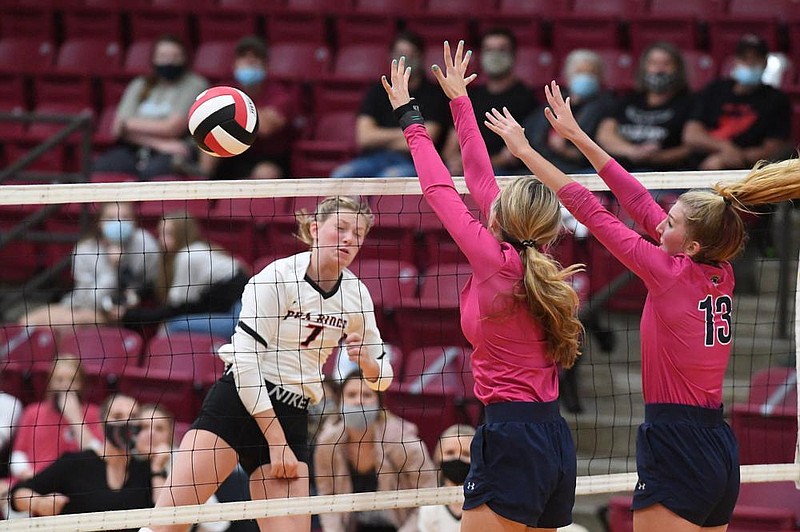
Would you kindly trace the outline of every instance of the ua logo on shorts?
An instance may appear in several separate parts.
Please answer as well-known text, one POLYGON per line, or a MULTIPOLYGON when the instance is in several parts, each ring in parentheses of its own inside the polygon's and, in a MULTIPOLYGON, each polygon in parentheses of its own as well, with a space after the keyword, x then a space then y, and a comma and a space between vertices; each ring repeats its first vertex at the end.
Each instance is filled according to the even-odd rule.
POLYGON ((643 482, 639 481, 640 482, 637 482, 636 490, 645 490, 646 484, 647 483, 643 482))
POLYGON ((473 482, 467 482, 465 486, 468 490, 474 490, 475 488, 475 483, 473 482))

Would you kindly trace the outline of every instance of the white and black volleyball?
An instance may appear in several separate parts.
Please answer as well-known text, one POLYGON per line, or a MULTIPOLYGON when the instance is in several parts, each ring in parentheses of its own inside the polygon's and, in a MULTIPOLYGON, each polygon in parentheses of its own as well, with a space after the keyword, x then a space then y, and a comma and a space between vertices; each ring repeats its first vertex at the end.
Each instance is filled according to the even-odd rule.
POLYGON ((258 114, 254 103, 245 93, 232 87, 220 86, 210 88, 198 95, 189 112, 188 119, 188 126, 190 133, 201 150, 210 155, 218 157, 230 157, 240 154, 252 145, 256 138, 258 127, 258 114))

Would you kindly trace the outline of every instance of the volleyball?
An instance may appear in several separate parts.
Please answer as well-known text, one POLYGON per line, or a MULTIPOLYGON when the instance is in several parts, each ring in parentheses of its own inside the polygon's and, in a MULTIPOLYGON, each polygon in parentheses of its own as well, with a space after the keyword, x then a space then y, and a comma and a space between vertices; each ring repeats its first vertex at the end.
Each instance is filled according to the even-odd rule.
POLYGON ((231 157, 242 153, 250 147, 255 140, 258 127, 258 114, 254 102, 243 92, 232 87, 220 86, 208 89, 199 94, 189 111, 188 126, 190 133, 200 149, 207 154, 217 157, 231 157))

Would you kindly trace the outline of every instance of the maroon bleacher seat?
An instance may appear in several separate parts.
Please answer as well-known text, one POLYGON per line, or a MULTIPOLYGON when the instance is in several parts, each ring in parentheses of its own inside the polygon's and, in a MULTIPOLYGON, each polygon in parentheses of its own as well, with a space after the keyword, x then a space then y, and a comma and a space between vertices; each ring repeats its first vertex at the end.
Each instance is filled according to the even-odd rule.
POLYGON ((120 9, 91 7, 63 9, 62 20, 65 39, 83 38, 89 36, 110 41, 122 42, 124 38, 122 22, 122 14, 120 9))
POLYGON ((615 16, 606 14, 583 14, 579 12, 579 14, 553 16, 552 27, 552 34, 558 37, 552 43, 554 53, 559 57, 563 57, 574 49, 581 48, 595 49, 608 48, 620 48, 620 42, 619 21, 615 16))
POLYGON ((690 89, 694 91, 700 90, 717 77, 716 63, 711 55, 702 51, 692 50, 682 50, 682 53, 686 67, 686 72, 690 89))
POLYGON ((47 105, 68 105, 74 108, 85 108, 94 109, 97 103, 92 84, 89 78, 75 74, 44 74, 34 78, 32 90, 34 106, 47 105))
POLYGON ((694 19, 675 15, 671 16, 650 14, 633 17, 629 20, 629 29, 630 47, 634 56, 638 57, 645 48, 651 44, 663 41, 669 42, 677 46, 681 51, 694 50, 698 49, 700 45, 700 28, 698 22, 694 19))
POLYGON ((183 12, 194 12, 205 9, 215 7, 216 1, 214 0, 150 0, 152 6, 159 9, 183 12))
POLYGON ((334 111, 317 115, 313 133, 310 139, 297 141, 293 147, 292 158, 292 174, 296 177, 327 177, 337 165, 355 156, 356 152, 355 134, 356 114, 350 111, 334 111))
POLYGON ((333 76, 339 78, 357 80, 365 82, 374 82, 383 74, 388 72, 390 55, 386 46, 382 44, 352 44, 340 48, 334 61, 333 76))
POLYGON ((728 530, 743 532, 754 530, 779 530, 783 531, 796 530, 800 527, 800 491, 792 481, 755 483, 745 483, 741 485, 736 507, 728 530))
POLYGON ((519 16, 533 16, 549 18, 551 16, 565 14, 569 12, 570 6, 570 0, 499 0, 498 13, 503 14, 519 16))
POLYGON ((200 11, 196 15, 198 39, 200 43, 211 41, 231 40, 236 41, 243 36, 257 33, 258 19, 256 12, 222 9, 210 9, 200 11))
POLYGON ((422 9, 423 0, 353 0, 352 11, 362 13, 373 13, 390 16, 401 17, 415 14, 422 9))
POLYGON ((59 49, 55 64, 57 72, 74 73, 93 76, 100 76, 118 73, 121 67, 123 51, 119 42, 100 38, 88 37, 90 38, 76 38, 64 42, 59 49))
POLYGON ((3 8, 0 20, 0 37, 5 38, 15 37, 40 40, 41 41, 55 42, 57 37, 53 6, 44 6, 39 2, 32 2, 27 5, 14 5, 3 8))
POLYGON ((520 46, 517 51, 515 66, 515 74, 525 83, 536 91, 538 91, 546 84, 556 78, 560 67, 557 63, 556 59, 549 50, 539 47, 520 46))
POLYGON ((389 46, 397 31, 397 20, 383 12, 372 13, 368 12, 356 12, 347 14, 341 14, 334 19, 336 41, 339 47, 356 44, 370 44, 376 46, 383 46, 386 57, 389 53, 389 46))
POLYGON ((423 224, 427 217, 434 216, 427 203, 422 196, 410 196, 388 195, 373 198, 371 204, 376 217, 376 225, 369 236, 366 244, 368 248, 366 255, 377 255, 378 257, 393 258, 417 264, 417 239, 423 230, 423 224))
POLYGON ((406 17, 406 29, 419 34, 428 48, 438 50, 441 58, 442 42, 448 39, 453 50, 460 39, 464 39, 468 45, 471 33, 469 29, 470 22, 468 10, 451 14, 438 14, 428 13, 417 15, 410 15, 406 17))
POLYGON ((218 6, 224 9, 237 10, 248 12, 261 12, 268 13, 276 11, 284 6, 284 0, 218 0, 218 6))
POLYGON ((461 412, 459 406, 459 401, 453 394, 423 393, 416 394, 403 391, 394 383, 384 394, 384 404, 387 409, 404 420, 415 424, 418 430, 418 434, 432 454, 439 437, 444 429, 456 423, 467 423, 468 421, 461 412))
POLYGON ((152 68, 152 57, 155 40, 147 38, 134 41, 127 48, 123 64, 123 72, 127 75, 132 76, 146 74, 150 72, 152 68))
POLYGON ((196 73, 211 79, 217 80, 230 78, 233 68, 235 57, 235 41, 211 41, 201 43, 194 57, 193 68, 196 73))
POLYGON ((707 20, 722 13, 724 9, 724 0, 683 1, 667 0, 650 0, 649 5, 649 12, 656 15, 695 17, 701 20, 707 20))
POLYGON ((351 6, 351 0, 286 0, 285 7, 286 10, 304 13, 335 13, 348 10, 351 6))
POLYGON ((186 44, 190 44, 190 22, 186 13, 165 9, 157 9, 150 8, 133 10, 129 13, 130 37, 132 42, 143 40, 155 40, 166 34, 176 35, 186 44))
POLYGON ((635 75, 638 63, 628 52, 620 50, 606 48, 593 50, 598 53, 603 60, 604 68, 604 82, 606 87, 612 90, 629 90, 633 88, 635 81, 635 75))
POLYGON ((314 43, 294 42, 284 42, 271 45, 268 63, 268 70, 273 78, 292 81, 312 81, 320 76, 328 73, 330 69, 331 59, 330 51, 326 46, 314 43))
POLYGON ((268 17, 266 23, 266 30, 268 41, 271 45, 283 42, 301 43, 322 45, 326 43, 325 32, 325 18, 316 11, 297 13, 277 13, 268 17))
POLYGON ((721 62, 727 57, 735 53, 735 49, 742 35, 749 33, 754 33, 765 39, 771 51, 778 49, 779 35, 779 25, 777 19, 770 15, 765 15, 730 16, 718 17, 711 20, 708 25, 708 36, 710 52, 717 62, 721 62))
POLYGON ((470 357, 471 349, 464 346, 429 346, 416 349, 405 356, 404 367, 400 385, 404 391, 412 393, 450 393, 458 397, 474 397, 472 386, 470 357))
POLYGON ((327 79, 323 82, 314 84, 313 89, 313 108, 315 113, 323 113, 331 110, 359 112, 368 84, 357 80, 345 80, 327 79))
MULTIPOLYGON (((491 29, 496 28, 505 28, 511 31, 517 40, 519 46, 537 47, 542 45, 544 38, 544 34, 543 27, 541 23, 541 16, 537 16, 533 20, 527 16, 522 15, 504 14, 492 14, 483 17, 477 21, 477 36, 481 36, 491 29)), ((477 47, 480 42, 476 42, 477 47)))
POLYGON ((0 72, 37 74, 50 71, 54 62, 56 48, 51 41, 38 38, 20 37, 11 37, 0 40, 0 72))
MULTIPOLYGON (((20 75, 0 72, 0 112, 13 113, 20 113, 28 110, 28 92, 25 87, 24 78, 20 75)), ((25 128, 22 122, 4 121, 0 121, 0 141, 12 140, 20 137, 24 134, 25 128)))
POLYGON ((56 354, 56 339, 50 327, 29 327, 13 325, 2 325, 0 329, 0 371, 2 375, 2 389, 26 403, 30 403, 36 399, 32 383, 32 372, 35 364, 50 364, 56 354))
POLYGON ((732 15, 761 16, 767 14, 784 20, 794 15, 798 5, 792 0, 729 0, 728 7, 728 13, 732 15))
POLYGON ((485 0, 427 0, 424 6, 424 12, 439 15, 449 15, 463 16, 465 13, 474 18, 480 18, 491 11, 492 5, 485 0))

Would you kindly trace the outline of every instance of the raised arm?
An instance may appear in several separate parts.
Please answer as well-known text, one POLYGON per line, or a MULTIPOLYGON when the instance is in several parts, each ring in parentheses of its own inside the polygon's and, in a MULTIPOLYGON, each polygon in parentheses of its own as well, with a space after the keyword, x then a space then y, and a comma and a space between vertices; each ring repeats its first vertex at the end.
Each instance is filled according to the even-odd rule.
POLYGON ((648 191, 580 128, 572 113, 568 97, 564 99, 557 84, 553 81, 550 86, 545 86, 545 94, 550 107, 545 108, 545 115, 557 133, 574 144, 587 158, 630 216, 645 229, 648 235, 657 240, 661 237, 655 229, 667 216, 663 209, 656 203, 648 191))
POLYGON ((476 76, 465 76, 472 52, 463 53, 464 42, 460 40, 453 58, 449 44, 446 40, 444 46, 444 55, 445 73, 435 64, 432 68, 434 75, 447 96, 451 99, 450 105, 453 116, 461 154, 465 179, 469 191, 478 204, 483 214, 488 218, 492 203, 499 192, 491 162, 484 140, 479 130, 471 102, 467 96, 467 86, 476 76))
POLYGON ((477 275, 488 275, 503 265, 503 255, 499 243, 479 221, 472 216, 455 188, 451 177, 435 148, 434 144, 424 126, 419 110, 409 98, 407 86, 409 73, 402 58, 392 62, 391 85, 384 75, 382 82, 404 131, 419 178, 423 193, 440 220, 469 261, 477 275))

